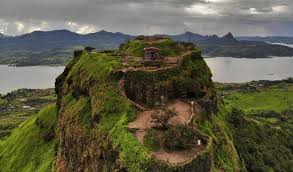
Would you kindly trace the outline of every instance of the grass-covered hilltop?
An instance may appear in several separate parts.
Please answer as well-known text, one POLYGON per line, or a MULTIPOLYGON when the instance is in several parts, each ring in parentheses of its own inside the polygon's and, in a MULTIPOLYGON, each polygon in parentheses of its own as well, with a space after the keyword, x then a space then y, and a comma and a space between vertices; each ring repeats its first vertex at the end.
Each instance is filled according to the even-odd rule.
MULTIPOLYGON (((121 45, 118 52, 96 52, 76 51, 74 59, 66 68, 64 73, 56 79, 56 89, 58 99, 59 117, 56 136, 57 155, 54 168, 58 171, 74 170, 105 171, 198 171, 211 171, 215 168, 230 168, 231 171, 240 169, 238 156, 232 143, 228 137, 220 138, 224 141, 218 144, 222 147, 216 148, 211 135, 196 125, 205 125, 218 109, 218 101, 211 77, 211 73, 200 53, 192 44, 176 43, 166 38, 151 38, 147 37, 132 40, 125 44, 121 45), (149 60, 145 56, 146 49, 152 47, 159 49, 159 57, 149 60), (223 157, 217 156, 217 151, 222 151, 223 157)), ((225 135, 225 131, 221 130, 222 134, 225 135)))
POLYGON ((292 100, 283 96, 275 97, 275 94, 292 94, 292 83, 288 82, 284 87, 275 87, 270 85, 267 91, 272 90, 268 96, 265 104, 258 102, 257 111, 253 113, 253 98, 262 99, 263 94, 252 91, 236 93, 237 88, 251 88, 251 86, 220 85, 216 88, 211 79, 212 75, 201 55, 201 51, 192 44, 186 43, 176 43, 163 36, 158 37, 139 37, 124 44, 116 51, 95 52, 89 47, 84 50, 75 51, 73 60, 68 64, 64 71, 56 80, 56 86, 57 102, 48 106, 22 124, 7 138, 0 140, 0 172, 29 171, 129 171, 133 172, 146 171, 165 172, 169 171, 186 172, 226 171, 230 172, 245 171, 289 171, 292 166, 292 145, 285 143, 285 139, 292 139, 292 120, 290 111, 292 100), (269 134, 282 141, 273 141, 269 143, 280 145, 280 158, 272 159, 273 165, 269 165, 269 157, 276 152, 266 150, 270 149, 264 140, 258 147, 259 140, 268 139, 269 134), (266 119, 267 113, 260 113, 271 109, 278 114, 269 114, 270 119, 266 119), (287 105, 280 107, 274 104, 280 100, 287 105), (273 102, 271 106, 268 101, 273 97, 273 102), (272 124, 272 128, 267 127, 272 124))

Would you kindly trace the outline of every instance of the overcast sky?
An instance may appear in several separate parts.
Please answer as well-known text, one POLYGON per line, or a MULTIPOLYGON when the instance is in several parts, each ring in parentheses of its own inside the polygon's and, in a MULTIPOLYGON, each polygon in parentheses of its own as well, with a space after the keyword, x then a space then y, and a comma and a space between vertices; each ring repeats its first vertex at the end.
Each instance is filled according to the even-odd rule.
POLYGON ((256 35, 261 36, 293 36, 293 0, 0 0, 0 32, 9 35, 18 35, 36 30, 45 30, 66 29, 83 34, 104 30, 115 32, 121 32, 129 34, 149 34, 160 33, 175 34, 190 31, 207 35, 216 34, 221 35, 230 32, 238 36, 252 36, 256 35))

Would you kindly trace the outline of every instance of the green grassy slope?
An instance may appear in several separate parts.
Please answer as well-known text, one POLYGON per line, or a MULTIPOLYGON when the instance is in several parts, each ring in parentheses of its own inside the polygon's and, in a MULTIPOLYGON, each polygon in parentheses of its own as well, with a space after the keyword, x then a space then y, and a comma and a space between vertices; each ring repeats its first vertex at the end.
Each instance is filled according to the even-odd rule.
POLYGON ((202 114, 203 116, 199 121, 198 119, 197 124, 200 131, 201 131, 212 138, 214 143, 213 142, 213 146, 214 166, 215 166, 214 170, 215 172, 220 171, 230 172, 241 171, 245 171, 245 167, 241 166, 240 163, 239 157, 235 148, 233 144, 232 133, 229 127, 228 122, 231 112, 231 110, 229 106, 221 106, 216 114, 212 114, 212 118, 208 120, 206 114, 202 114))
POLYGON ((258 171, 262 172, 273 171, 293 171, 293 90, 293 84, 284 83, 261 87, 252 91, 240 91, 237 89, 228 89, 225 99, 226 103, 233 107, 232 113, 229 117, 228 120, 230 124, 234 140, 234 144, 240 157, 249 171, 258 171))
POLYGON ((55 126, 56 120, 56 110, 55 105, 50 105, 45 108, 35 116, 28 119, 12 132, 11 136, 5 140, 1 142, 0 149, 0 171, 3 172, 42 172, 46 172, 51 171, 55 153, 54 152, 54 140, 51 139, 49 140, 44 137, 49 129, 51 129, 55 126), (37 120, 43 124, 41 129, 37 124, 37 120))

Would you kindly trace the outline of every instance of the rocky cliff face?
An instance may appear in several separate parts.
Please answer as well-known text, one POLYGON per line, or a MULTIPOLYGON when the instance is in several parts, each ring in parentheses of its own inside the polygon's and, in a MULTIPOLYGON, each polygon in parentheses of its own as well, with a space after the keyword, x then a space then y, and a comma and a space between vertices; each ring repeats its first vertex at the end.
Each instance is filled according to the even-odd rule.
POLYGON ((86 85, 80 85, 82 77, 77 75, 78 79, 73 81, 71 73, 77 63, 83 60, 82 57, 89 56, 86 52, 80 51, 76 51, 72 62, 66 67, 64 72, 56 80, 56 92, 58 96, 57 106, 58 106, 60 115, 58 120, 57 139, 58 139, 57 156, 55 163, 55 170, 58 171, 123 171, 124 168, 119 160, 119 152, 114 147, 107 133, 95 128, 95 116, 91 116, 91 96, 94 96, 89 89, 94 89, 94 84, 86 85))
POLYGON ((152 70, 128 71, 124 72, 125 88, 127 96, 131 99, 135 101, 144 103, 150 106, 159 105, 173 99, 178 98, 190 97, 191 98, 201 98, 207 94, 214 95, 211 77, 212 76, 208 68, 203 60, 200 55, 200 51, 196 50, 182 57, 182 62, 178 62, 176 65, 168 67, 162 67, 156 70, 152 70))
MULTIPOLYGON (((59 76, 56 80, 56 92, 58 96, 57 107, 59 111, 59 115, 58 124, 56 130, 56 149, 57 155, 54 167, 56 171, 164 171, 212 171, 215 165, 224 169, 224 165, 229 162, 221 162, 216 159, 214 155, 215 151, 213 139, 211 137, 207 149, 201 154, 185 163, 173 165, 153 158, 152 154, 149 149, 140 143, 127 128, 127 124, 135 119, 137 115, 137 111, 134 106, 128 99, 145 103, 151 105, 155 105, 162 95, 169 99, 186 96, 194 99, 209 98, 213 101, 217 100, 211 78, 211 72, 202 58, 199 51, 193 47, 174 68, 152 72, 144 71, 130 72, 128 64, 123 64, 123 59, 122 54, 128 51, 139 55, 143 49, 148 44, 142 43, 130 42, 124 46, 117 52, 112 52, 90 53, 83 51, 76 51, 74 58, 65 69, 64 73, 59 76), (125 78, 125 89, 127 98, 120 93, 118 81, 125 78)), ((174 56, 185 49, 181 45, 177 45, 167 40, 167 45, 162 40, 159 44, 165 54, 174 56), (182 50, 171 51, 169 50, 177 47, 182 50)), ((224 137, 223 139, 228 148, 223 151, 232 151, 234 147, 228 144, 230 138, 224 137)), ((203 114, 200 118, 200 122, 194 121, 192 125, 198 125, 202 126, 206 119, 203 114)), ((237 171, 237 156, 233 161, 230 155, 232 163, 237 171)))

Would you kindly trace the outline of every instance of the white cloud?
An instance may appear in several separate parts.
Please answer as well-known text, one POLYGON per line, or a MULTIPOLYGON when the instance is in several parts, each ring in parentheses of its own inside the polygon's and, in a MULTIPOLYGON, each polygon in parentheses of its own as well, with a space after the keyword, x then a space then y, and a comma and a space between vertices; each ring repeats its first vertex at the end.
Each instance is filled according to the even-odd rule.
POLYGON ((16 28, 18 32, 22 32, 23 31, 25 27, 23 23, 18 21, 16 23, 15 21, 16 28))
POLYGON ((74 22, 68 21, 67 24, 69 27, 78 27, 78 24, 74 22))
POLYGON ((281 13, 288 12, 289 8, 286 6, 273 6, 272 8, 273 12, 277 13, 281 13))
POLYGON ((188 13, 192 14, 207 15, 219 15, 219 13, 216 8, 214 8, 211 6, 207 4, 196 4, 192 5, 190 7, 186 7, 185 9, 188 13))
POLYGON ((261 14, 261 12, 260 12, 255 8, 251 8, 248 10, 250 14, 261 14))
POLYGON ((84 24, 79 24, 75 22, 69 21, 65 23, 67 24, 65 25, 67 25, 69 30, 76 32, 80 34, 86 34, 96 32, 98 31, 96 26, 92 25, 84 24))
POLYGON ((81 26, 76 32, 80 34, 84 34, 97 32, 97 29, 93 26, 87 25, 83 25, 85 26, 81 26))
POLYGON ((153 32, 160 32, 172 34, 181 33, 187 30, 207 34, 224 34, 230 31, 236 34, 261 34, 264 27, 268 32, 266 33, 277 35, 281 34, 286 35, 293 36, 293 14, 293 0, 87 0, 83 1, 73 0, 52 0, 48 1, 32 0, 27 0, 23 1, 17 0, 0 0, 0 31, 8 35, 19 35, 36 29, 47 30, 68 29, 75 32, 84 33, 98 31, 102 29, 114 32, 121 32, 131 34, 144 34, 149 33, 145 26, 150 25, 154 26, 153 32), (265 23, 275 23, 269 29, 265 23), (22 22, 24 29, 21 25, 17 26, 14 22, 22 22), (6 21, 7 25, 3 25, 6 21), (251 27, 250 31, 247 27, 251 27), (256 30, 260 32, 252 32, 256 30), (2 23, 1 19, 5 20, 2 23))

